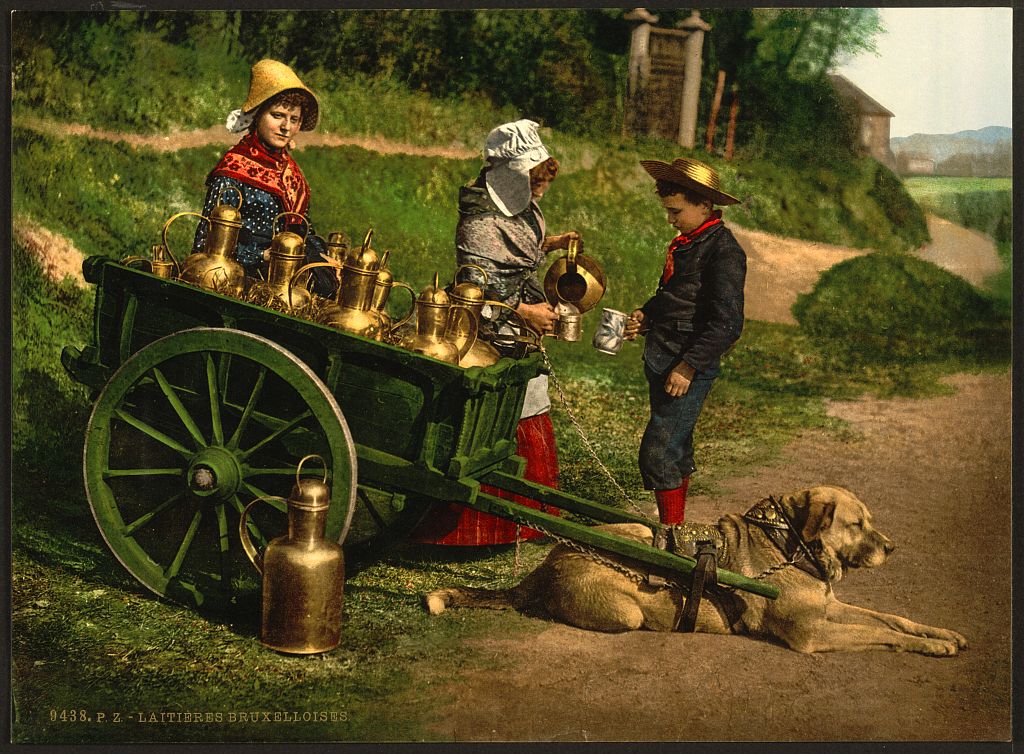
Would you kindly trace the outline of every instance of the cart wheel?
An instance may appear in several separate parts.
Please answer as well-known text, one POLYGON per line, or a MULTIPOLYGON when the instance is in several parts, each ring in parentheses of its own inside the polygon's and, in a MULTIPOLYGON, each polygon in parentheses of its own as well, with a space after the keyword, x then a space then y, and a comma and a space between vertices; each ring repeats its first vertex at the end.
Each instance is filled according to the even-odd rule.
MULTIPOLYGON (((237 535, 239 514, 247 502, 258 497, 288 496, 294 483, 299 459, 315 452, 325 459, 332 496, 326 536, 341 542, 348 532, 355 504, 356 476, 355 446, 342 412, 325 384, 297 356, 266 338, 234 329, 199 328, 178 332, 151 343, 127 359, 100 392, 87 428, 84 452, 84 475, 89 504, 105 541, 125 568, 154 593, 189 605, 223 609, 258 590, 259 576, 246 558, 237 535)), ((286 505, 273 499, 249 520, 253 541, 262 545, 287 530, 286 505)))

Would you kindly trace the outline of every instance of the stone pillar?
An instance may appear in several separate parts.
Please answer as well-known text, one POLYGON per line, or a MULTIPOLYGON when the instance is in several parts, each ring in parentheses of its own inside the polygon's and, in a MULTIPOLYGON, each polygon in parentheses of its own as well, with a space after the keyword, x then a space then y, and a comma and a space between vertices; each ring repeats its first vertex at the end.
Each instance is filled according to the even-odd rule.
POLYGON ((683 147, 691 149, 695 146, 695 141, 702 63, 702 46, 705 32, 710 31, 712 27, 700 18, 699 11, 693 10, 690 16, 678 25, 688 33, 685 43, 685 63, 682 102, 680 113, 679 129, 677 141, 683 147))
POLYGON ((623 120, 623 135, 627 133, 636 122, 637 118, 636 108, 641 108, 650 75, 650 61, 649 46, 650 32, 652 25, 657 23, 659 17, 642 8, 636 8, 622 16, 625 20, 634 25, 631 35, 626 96, 626 105, 627 111, 623 120))

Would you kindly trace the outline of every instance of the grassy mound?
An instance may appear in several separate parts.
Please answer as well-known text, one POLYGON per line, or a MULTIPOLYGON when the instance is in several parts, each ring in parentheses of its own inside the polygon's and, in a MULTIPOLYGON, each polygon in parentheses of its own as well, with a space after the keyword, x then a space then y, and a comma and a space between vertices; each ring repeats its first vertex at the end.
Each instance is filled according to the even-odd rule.
POLYGON ((1009 322, 999 314, 991 298, 984 296, 962 279, 928 262, 904 255, 876 253, 846 261, 827 271, 811 293, 799 296, 793 311, 803 330, 837 361, 861 364, 895 362, 916 363, 955 358, 986 361, 1005 351, 1008 343, 1009 322))

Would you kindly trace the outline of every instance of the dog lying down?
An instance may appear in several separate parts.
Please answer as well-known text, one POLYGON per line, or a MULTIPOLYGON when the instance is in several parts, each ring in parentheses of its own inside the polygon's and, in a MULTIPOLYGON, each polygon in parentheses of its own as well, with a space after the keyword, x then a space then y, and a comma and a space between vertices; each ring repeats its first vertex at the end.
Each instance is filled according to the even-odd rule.
MULTIPOLYGON (((760 578, 779 587, 781 596, 772 600, 738 590, 711 587, 700 602, 695 631, 708 633, 741 634, 780 641, 798 652, 889 650, 948 657, 967 647, 967 639, 954 631, 918 624, 902 617, 845 604, 834 597, 830 584, 841 579, 847 569, 882 565, 896 545, 871 526, 871 514, 857 497, 841 487, 819 486, 787 496, 762 500, 744 515, 725 514, 715 526, 703 525, 701 539, 709 532, 716 540, 720 567, 749 577, 760 578)), ((657 587, 598 562, 578 551, 560 544, 552 549, 543 563, 515 587, 504 590, 454 588, 435 591, 424 596, 428 612, 437 615, 449 607, 512 609, 543 615, 580 628, 609 632, 643 629, 671 631, 678 627, 685 595, 679 586, 657 587)), ((654 539, 651 529, 641 523, 607 524, 598 528, 651 545, 654 539)), ((644 576, 645 567, 612 554, 604 556, 644 576)))

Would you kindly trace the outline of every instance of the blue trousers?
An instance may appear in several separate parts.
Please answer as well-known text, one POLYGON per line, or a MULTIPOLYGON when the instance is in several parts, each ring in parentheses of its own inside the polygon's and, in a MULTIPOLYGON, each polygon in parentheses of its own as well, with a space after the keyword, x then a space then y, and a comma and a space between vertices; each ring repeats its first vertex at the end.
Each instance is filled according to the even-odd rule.
POLYGON ((693 431, 704 403, 718 373, 717 369, 712 372, 697 372, 686 394, 679 397, 668 396, 663 387, 668 373, 657 374, 645 364, 645 375, 648 381, 651 415, 640 445, 639 466, 645 488, 655 490, 675 489, 681 485, 683 479, 691 475, 696 469, 694 458, 693 431))

